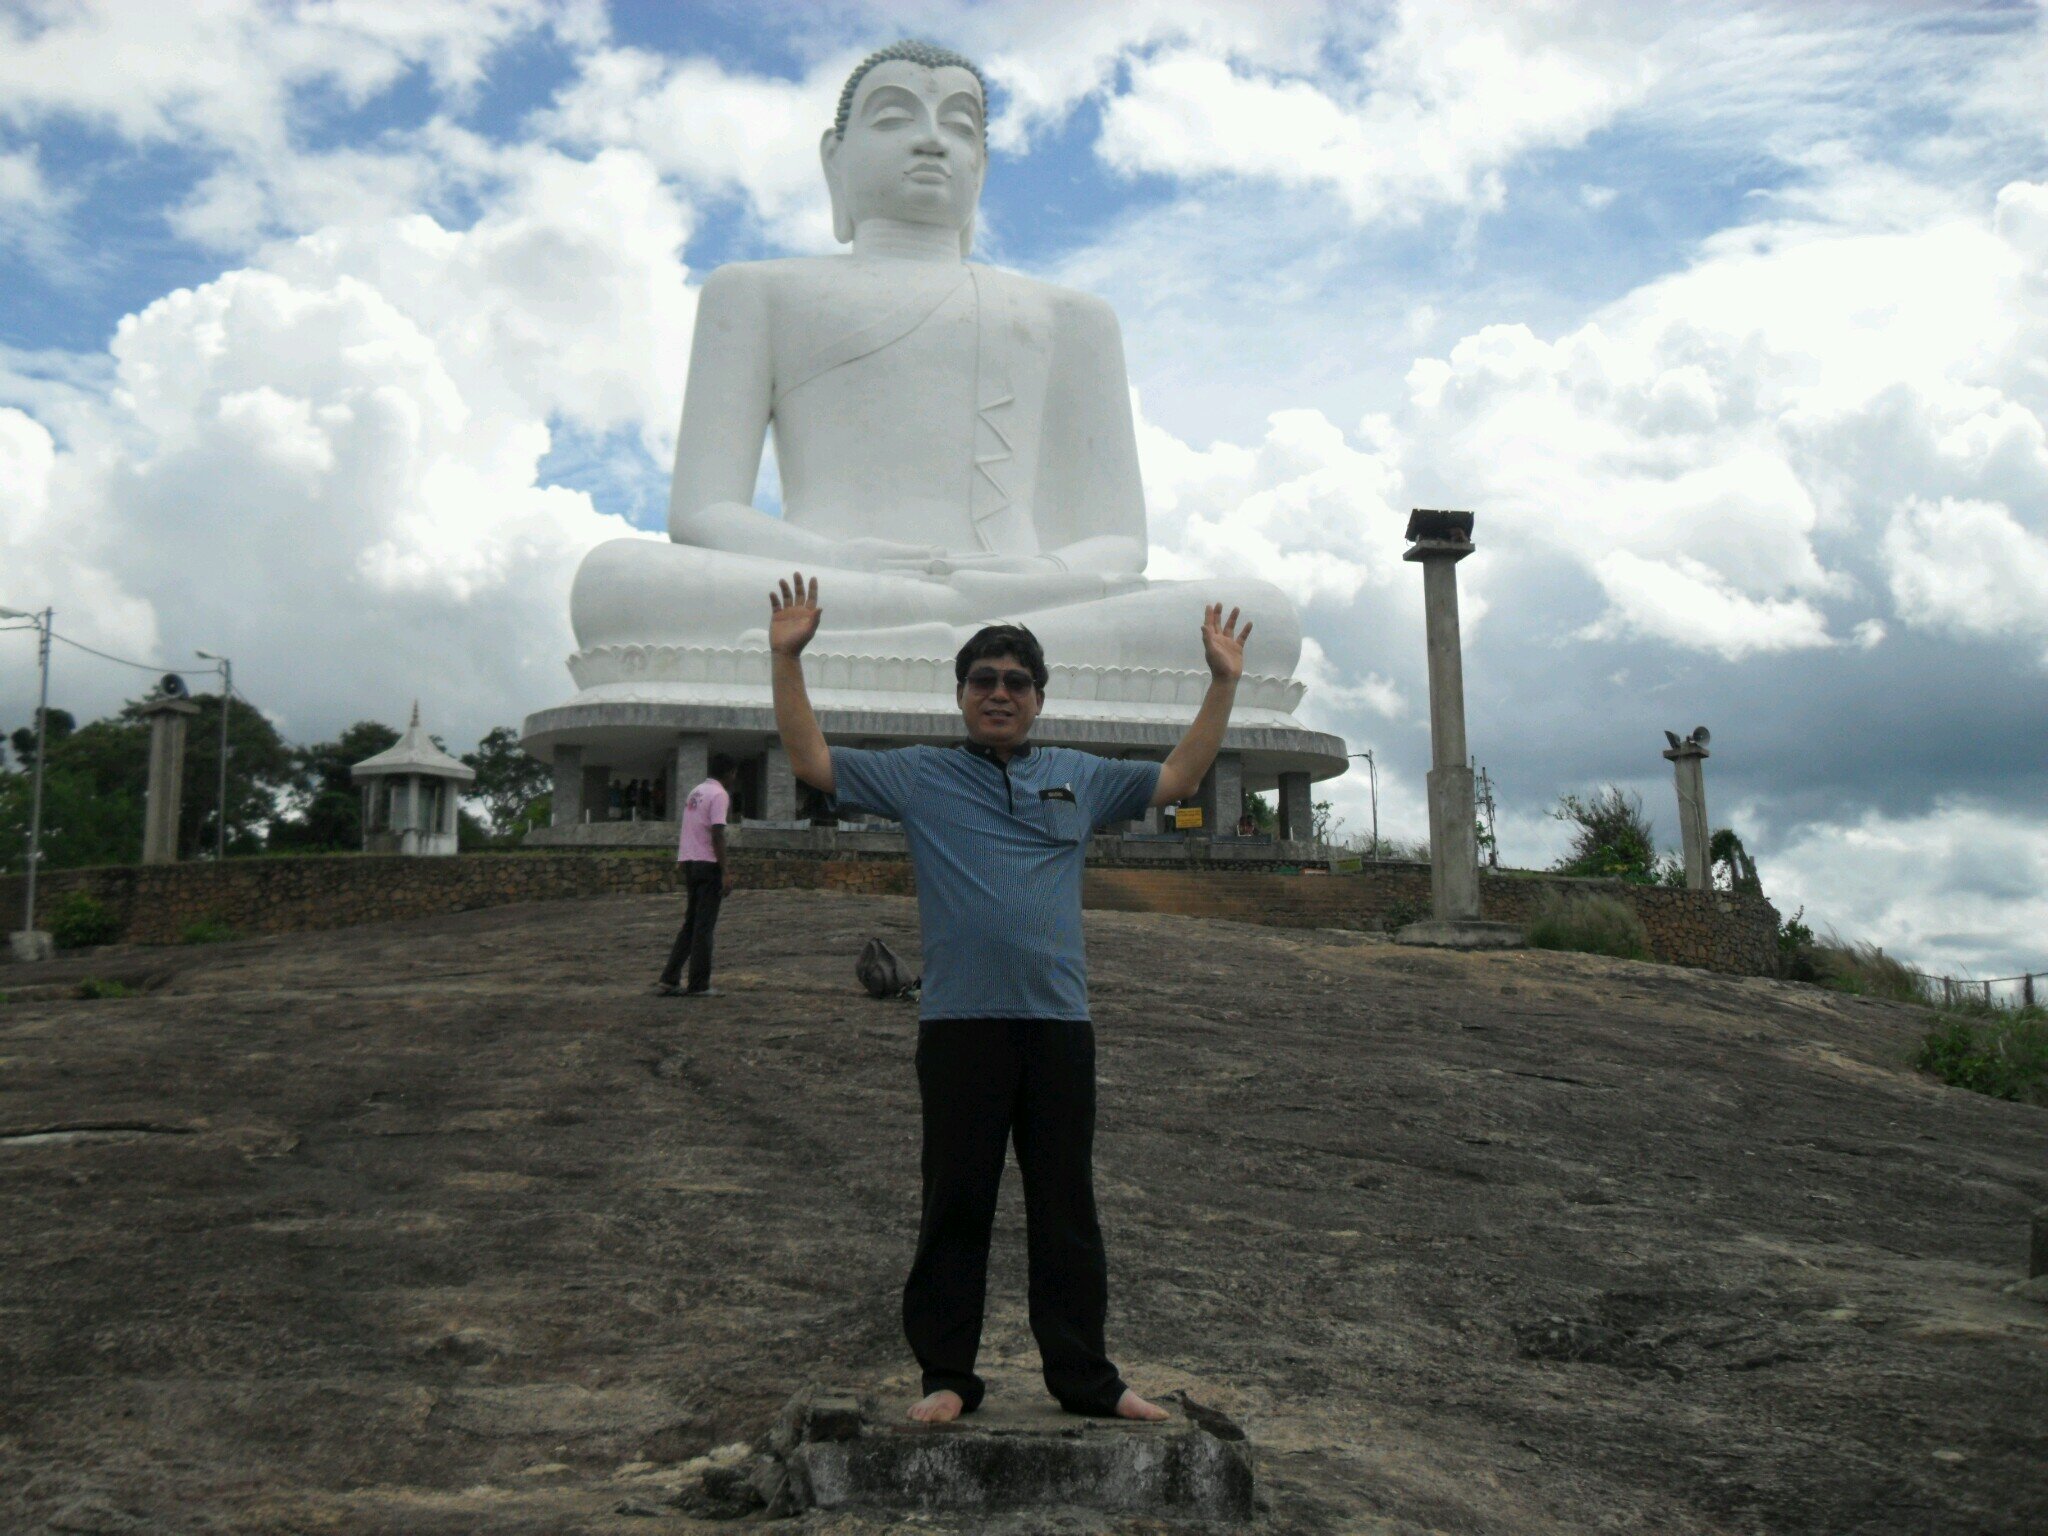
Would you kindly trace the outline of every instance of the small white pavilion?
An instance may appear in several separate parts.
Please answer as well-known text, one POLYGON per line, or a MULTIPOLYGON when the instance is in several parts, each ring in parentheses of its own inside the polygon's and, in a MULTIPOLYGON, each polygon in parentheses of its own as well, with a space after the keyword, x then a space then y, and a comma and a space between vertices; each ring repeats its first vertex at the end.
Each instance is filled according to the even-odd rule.
POLYGON ((453 855, 458 851, 457 820, 462 788, 475 780, 475 771, 440 749, 422 729, 416 700, 408 728, 396 745, 353 766, 350 775, 363 786, 363 851, 409 855, 453 855))

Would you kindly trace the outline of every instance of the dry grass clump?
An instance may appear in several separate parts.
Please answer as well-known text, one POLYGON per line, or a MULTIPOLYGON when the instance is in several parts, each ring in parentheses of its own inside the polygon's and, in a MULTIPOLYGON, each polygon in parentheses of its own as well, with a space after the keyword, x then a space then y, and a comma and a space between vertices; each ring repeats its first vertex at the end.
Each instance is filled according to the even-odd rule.
POLYGON ((1552 894, 1545 896, 1526 934, 1532 948, 1569 951, 1634 959, 1649 959, 1648 935, 1640 919, 1629 905, 1609 895, 1579 895, 1562 897, 1552 894))
POLYGON ((1868 942, 1844 942, 1831 933, 1827 940, 1812 945, 1812 961, 1818 982, 1837 990, 1878 998, 1909 1002, 1932 1002, 1924 981, 1899 960, 1885 954, 1879 946, 1868 942))

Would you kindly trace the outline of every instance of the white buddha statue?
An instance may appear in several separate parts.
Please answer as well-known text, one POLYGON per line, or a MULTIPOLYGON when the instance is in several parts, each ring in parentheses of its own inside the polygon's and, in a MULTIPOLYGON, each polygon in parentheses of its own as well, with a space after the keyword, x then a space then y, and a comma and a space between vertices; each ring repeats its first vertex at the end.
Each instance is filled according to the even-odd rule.
MULTIPOLYGON (((1023 622, 1038 635, 1057 676, 1088 677, 1084 697, 1167 700, 1146 678, 1186 672, 1199 688, 1197 638, 1205 605, 1218 600, 1256 619, 1260 647, 1247 705, 1267 704, 1279 724, 1298 697, 1299 616, 1278 588, 1235 575, 1197 583, 1148 581, 1145 513, 1119 324, 1100 299, 967 261, 986 164, 986 94, 977 68, 960 55, 908 42, 871 55, 850 77, 820 148, 837 232, 850 254, 730 264, 712 273, 701 293, 672 488, 668 544, 625 538, 592 549, 575 577, 571 614, 581 652, 570 664, 583 685, 694 676, 692 653, 763 650, 768 590, 794 568, 819 576, 830 601, 814 652, 845 657, 949 662, 963 639, 988 621, 1023 622), (780 518, 751 506, 766 433, 773 431, 783 496, 780 518)), ((933 688, 931 667, 891 671, 877 663, 846 686, 933 688)))

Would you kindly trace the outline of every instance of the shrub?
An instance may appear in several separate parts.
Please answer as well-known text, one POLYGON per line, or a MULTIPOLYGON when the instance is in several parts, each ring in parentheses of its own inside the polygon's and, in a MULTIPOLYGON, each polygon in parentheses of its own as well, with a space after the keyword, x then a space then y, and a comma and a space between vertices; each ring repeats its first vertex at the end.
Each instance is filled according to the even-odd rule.
POLYGON ((1431 908, 1426 904, 1418 903, 1404 897, 1397 897, 1388 906, 1382 915, 1381 922, 1385 932, 1392 933, 1415 922, 1428 918, 1431 914, 1431 908))
POLYGON ((236 930, 218 916, 208 915, 189 923, 181 930, 179 942, 186 944, 202 944, 232 940, 239 936, 236 930))
POLYGON ((110 999, 125 998, 132 995, 131 990, 126 984, 117 980, 92 978, 88 977, 79 982, 76 995, 82 999, 110 999))
POLYGON ((1662 876, 1651 823, 1644 813, 1640 796, 1609 784, 1588 798, 1564 794, 1549 815, 1574 827, 1570 852, 1552 868, 1558 873, 1572 876, 1617 878, 1653 884, 1662 876))
POLYGON ((2038 1008, 2008 1011, 1993 1008, 1968 1011, 1944 1011, 1936 1028, 1926 1035, 1914 1063, 1949 1084, 2002 1099, 2048 1103, 2048 1015, 2038 1008))
POLYGON ((1648 935, 1640 919, 1630 907, 1616 897, 1601 895, 1561 897, 1547 894, 1528 930, 1528 943, 1535 948, 1597 954, 1630 959, 1649 958, 1648 935))
POLYGON ((55 904, 49 916, 49 931, 58 949, 75 949, 111 943, 119 936, 120 922, 106 905, 84 891, 73 891, 55 904))
POLYGON ((1813 929, 1803 922, 1803 905, 1791 917, 1780 919, 1776 934, 1779 974, 1786 979, 1807 982, 1816 982, 1822 979, 1816 952, 1816 936, 1813 929))

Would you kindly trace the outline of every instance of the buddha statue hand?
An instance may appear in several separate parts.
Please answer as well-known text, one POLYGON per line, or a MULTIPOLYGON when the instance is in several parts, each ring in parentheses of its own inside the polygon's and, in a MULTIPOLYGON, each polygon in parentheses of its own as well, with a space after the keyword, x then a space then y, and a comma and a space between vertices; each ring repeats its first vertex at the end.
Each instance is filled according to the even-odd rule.
POLYGON ((1043 555, 1009 555, 993 553, 953 553, 940 550, 927 557, 885 560, 880 569, 895 574, 944 578, 963 572, 1022 575, 1066 571, 1064 563, 1043 555))
POLYGON ((947 553, 941 546, 906 542, 874 537, 862 537, 837 542, 832 547, 833 560, 840 568, 874 572, 908 573, 921 566, 947 557, 947 553))

